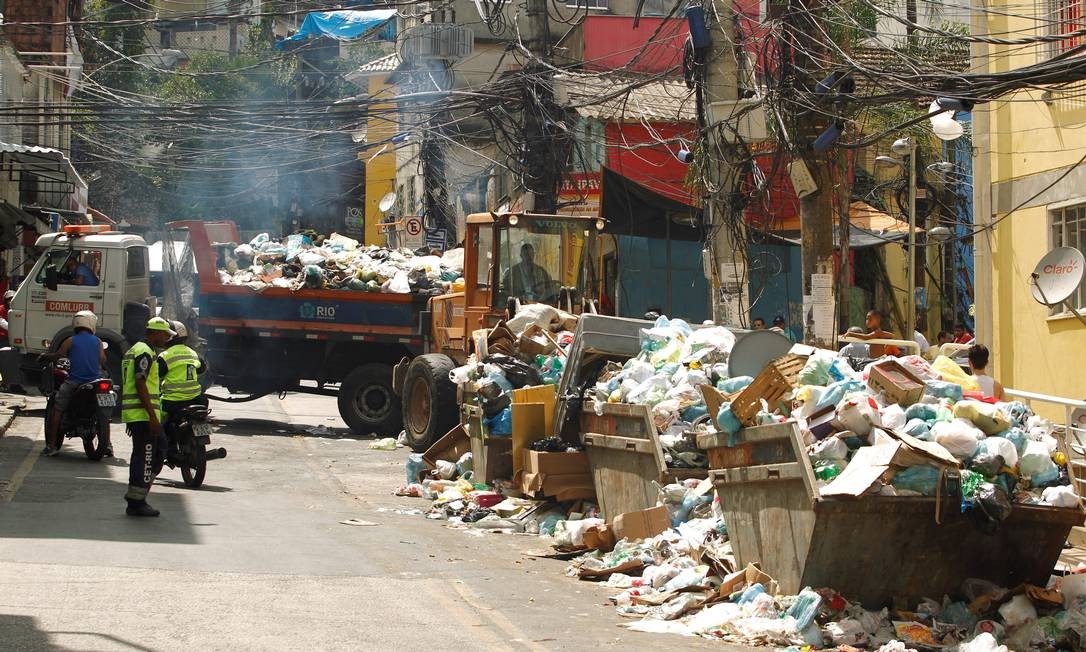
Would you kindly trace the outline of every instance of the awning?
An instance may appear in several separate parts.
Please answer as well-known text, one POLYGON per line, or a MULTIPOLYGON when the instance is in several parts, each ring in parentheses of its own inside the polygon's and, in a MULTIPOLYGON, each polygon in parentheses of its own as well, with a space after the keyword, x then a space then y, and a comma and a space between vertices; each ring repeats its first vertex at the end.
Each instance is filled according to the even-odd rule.
POLYGON ((11 249, 19 245, 18 235, 21 227, 35 227, 39 221, 37 217, 8 202, 0 200, 0 249, 11 249))
MULTIPOLYGON (((878 246, 905 239, 908 235, 908 224, 885 213, 864 202, 856 201, 850 204, 849 248, 856 249, 878 246)), ((798 234, 798 219, 794 229, 786 230, 763 231, 750 224, 751 239, 769 244, 777 244, 802 246, 798 234)), ((834 232, 833 238, 834 246, 839 246, 840 241, 838 225, 835 221, 833 228, 834 232)), ((923 233, 924 229, 917 227, 917 233, 923 233)))
POLYGON ((362 10, 345 10, 308 13, 297 33, 275 43, 275 49, 284 49, 291 45, 300 43, 312 37, 320 37, 324 36, 344 41, 359 39, 384 24, 385 30, 378 38, 391 41, 395 41, 395 23, 393 19, 397 13, 394 9, 362 10))
POLYGON ((667 197, 629 179, 609 168, 602 167, 600 214, 607 222, 604 233, 615 235, 628 235, 653 238, 669 238, 673 240, 701 241, 705 238, 701 225, 701 209, 667 197))
POLYGON ((64 153, 57 149, 42 147, 0 142, 0 160, 5 164, 18 163, 23 170, 31 173, 40 178, 50 182, 71 184, 75 188, 87 189, 87 184, 76 171, 71 162, 64 153))

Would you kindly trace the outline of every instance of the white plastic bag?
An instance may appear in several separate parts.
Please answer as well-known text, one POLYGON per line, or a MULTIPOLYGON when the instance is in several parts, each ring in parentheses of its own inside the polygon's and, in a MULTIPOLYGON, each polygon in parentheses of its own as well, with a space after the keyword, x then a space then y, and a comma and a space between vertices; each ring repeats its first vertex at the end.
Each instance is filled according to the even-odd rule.
POLYGON ((830 639, 834 646, 866 647, 868 640, 868 635, 865 631, 863 626, 859 621, 849 618, 841 619, 843 620, 828 623, 823 629, 824 635, 830 639))
POLYGON ((1037 611, 1027 596, 1019 594, 1015 596, 1009 601, 1001 606, 998 611, 1002 617, 1005 624, 1012 629, 1028 622, 1036 620, 1038 617, 1037 611))
POLYGON ((862 437, 868 435, 873 427, 882 425, 879 414, 872 406, 865 395, 859 394, 847 398, 837 407, 837 421, 846 429, 862 437))
POLYGON ((984 632, 972 640, 961 644, 958 648, 958 652, 1008 652, 1008 648, 1003 645, 999 645, 995 637, 990 633, 984 632))
POLYGON ((899 405, 895 403, 887 406, 880 410, 880 416, 883 427, 896 430, 903 428, 906 423, 905 410, 899 405))
POLYGON ((1071 508, 1079 505, 1079 499, 1071 486, 1056 486, 1045 488, 1042 494, 1042 500, 1046 503, 1055 507, 1071 508))
POLYGON ((399 270, 391 280, 388 287, 388 292, 392 293, 405 294, 410 293, 410 289, 408 273, 403 270, 399 270))
POLYGON ((940 444, 957 459, 962 460, 972 457, 976 451, 983 434, 969 423, 959 419, 949 422, 938 422, 932 427, 931 432, 935 442, 940 444))
POLYGON ((1050 476, 1055 469, 1055 463, 1051 460, 1051 455, 1045 443, 1039 441, 1031 440, 1027 442, 1026 447, 1020 458, 1020 471, 1022 475, 1031 477, 1038 476, 1050 476))

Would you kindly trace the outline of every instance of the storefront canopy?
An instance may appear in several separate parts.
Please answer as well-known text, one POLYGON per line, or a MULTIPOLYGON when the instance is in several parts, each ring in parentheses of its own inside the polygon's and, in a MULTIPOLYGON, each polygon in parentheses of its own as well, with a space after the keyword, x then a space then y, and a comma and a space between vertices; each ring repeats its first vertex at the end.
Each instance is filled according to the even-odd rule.
MULTIPOLYGON (((889 215, 864 202, 856 201, 850 204, 849 248, 856 249, 878 246, 905 239, 908 234, 908 224, 889 215)), ((793 230, 785 230, 763 231, 754 226, 750 226, 752 241, 768 244, 777 244, 801 246, 801 241, 798 235, 798 219, 793 230)), ((838 246, 840 242, 838 223, 834 223, 834 245, 838 246)), ((917 227, 917 233, 923 233, 924 229, 917 227)))
POLYGON ((700 241, 704 239, 701 223, 701 209, 664 196, 606 167, 602 167, 600 214, 607 222, 604 233, 615 235, 626 235, 677 240, 700 241))
POLYGON ((393 20, 397 12, 393 9, 362 10, 346 10, 308 13, 299 30, 293 35, 279 41, 274 45, 278 49, 284 49, 291 45, 300 43, 310 38, 327 37, 345 41, 358 39, 384 24, 387 30, 380 36, 384 40, 395 40, 395 24, 393 20))

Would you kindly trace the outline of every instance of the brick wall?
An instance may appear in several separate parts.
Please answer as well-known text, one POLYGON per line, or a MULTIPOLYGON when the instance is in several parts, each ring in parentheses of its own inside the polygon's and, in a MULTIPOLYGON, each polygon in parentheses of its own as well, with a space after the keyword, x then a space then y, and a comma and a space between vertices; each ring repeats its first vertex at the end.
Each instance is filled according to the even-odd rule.
POLYGON ((45 22, 56 23, 71 20, 80 20, 82 0, 6 0, 3 13, 5 18, 4 32, 19 51, 28 52, 65 51, 66 26, 30 25, 19 25, 24 22, 45 22))

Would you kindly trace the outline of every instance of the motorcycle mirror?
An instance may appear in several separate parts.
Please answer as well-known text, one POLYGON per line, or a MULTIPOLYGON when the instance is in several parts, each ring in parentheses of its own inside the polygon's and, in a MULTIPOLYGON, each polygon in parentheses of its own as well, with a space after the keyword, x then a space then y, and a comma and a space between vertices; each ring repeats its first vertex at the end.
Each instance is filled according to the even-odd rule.
POLYGON ((58 288, 58 271, 55 265, 49 263, 45 269, 45 284, 48 289, 55 292, 58 288))

